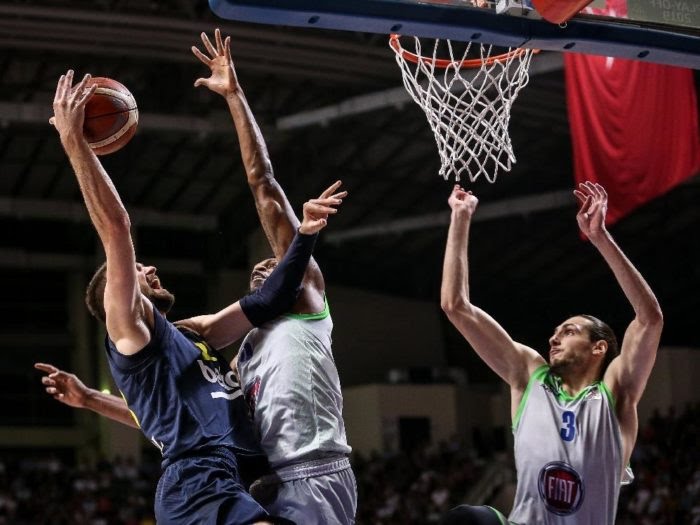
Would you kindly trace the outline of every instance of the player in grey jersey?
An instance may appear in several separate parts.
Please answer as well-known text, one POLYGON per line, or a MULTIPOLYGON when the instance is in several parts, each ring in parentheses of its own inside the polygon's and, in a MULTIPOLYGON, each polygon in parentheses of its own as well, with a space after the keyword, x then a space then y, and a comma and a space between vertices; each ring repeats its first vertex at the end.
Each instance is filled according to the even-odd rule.
MULTIPOLYGON (((342 413, 342 397, 338 375, 331 349, 332 323, 325 295, 325 282, 318 266, 312 257, 306 272, 301 293, 289 316, 278 319, 249 334, 238 353, 238 367, 240 378, 260 440, 274 473, 261 479, 251 487, 251 492, 266 509, 275 509, 275 514, 303 525, 353 524, 357 504, 356 483, 348 458, 351 449, 347 443, 342 413)), ((299 222, 283 190, 275 178, 266 145, 237 78, 230 52, 230 38, 223 40, 217 28, 213 44, 203 32, 204 53, 193 46, 194 55, 212 71, 210 77, 198 79, 194 85, 204 86, 225 98, 235 126, 248 181, 262 225, 275 257, 257 264, 251 275, 251 289, 260 286, 287 250, 299 222)))
MULTIPOLYGON (((618 356, 616 337, 606 324, 592 316, 578 315, 568 319, 556 327, 550 340, 549 363, 533 349, 514 341, 494 319, 470 302, 467 249, 470 224, 478 202, 473 194, 455 185, 448 201, 452 211, 443 269, 441 304, 448 317, 477 353, 510 387, 516 463, 518 478, 514 507, 508 518, 510 523, 521 525, 610 525, 614 524, 620 483, 626 479, 626 470, 638 431, 637 406, 653 366, 663 325, 662 313, 653 292, 640 274, 622 252, 605 228, 607 194, 600 184, 586 182, 573 192, 582 204, 576 218, 581 231, 602 255, 633 308, 635 317, 627 328, 618 356)), ((450 511, 443 519, 443 524, 506 524, 505 516, 490 507, 462 505, 450 511)))

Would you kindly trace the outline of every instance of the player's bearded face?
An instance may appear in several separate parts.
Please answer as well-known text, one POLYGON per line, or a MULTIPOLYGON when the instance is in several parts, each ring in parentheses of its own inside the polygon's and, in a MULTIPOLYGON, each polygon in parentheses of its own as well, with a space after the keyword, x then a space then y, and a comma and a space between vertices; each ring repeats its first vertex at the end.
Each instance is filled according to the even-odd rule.
POLYGON ((151 300, 158 311, 164 314, 168 313, 174 304, 175 300, 175 296, 167 290, 162 288, 154 290, 149 288, 148 292, 144 292, 147 297, 151 300))
POLYGON ((140 273, 139 278, 140 287, 143 294, 151 300, 155 307, 163 314, 167 314, 175 303, 175 296, 166 289, 162 287, 159 279, 155 272, 155 267, 145 267, 137 262, 137 270, 140 273))
POLYGON ((593 343, 591 342, 589 334, 585 327, 586 320, 576 317, 567 320, 560 326, 555 329, 555 333, 550 339, 550 349, 549 356, 550 366, 553 372, 558 375, 581 368, 586 366, 591 356, 593 343))

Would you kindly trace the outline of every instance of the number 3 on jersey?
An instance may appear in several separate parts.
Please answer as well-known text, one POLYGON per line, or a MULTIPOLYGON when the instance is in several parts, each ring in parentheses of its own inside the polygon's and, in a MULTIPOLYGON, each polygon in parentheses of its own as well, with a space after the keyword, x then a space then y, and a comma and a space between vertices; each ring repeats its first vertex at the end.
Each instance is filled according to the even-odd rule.
POLYGON ((563 440, 569 442, 573 440, 575 436, 576 432, 576 423, 575 416, 574 412, 568 411, 562 412, 562 421, 564 426, 560 430, 560 435, 563 440))

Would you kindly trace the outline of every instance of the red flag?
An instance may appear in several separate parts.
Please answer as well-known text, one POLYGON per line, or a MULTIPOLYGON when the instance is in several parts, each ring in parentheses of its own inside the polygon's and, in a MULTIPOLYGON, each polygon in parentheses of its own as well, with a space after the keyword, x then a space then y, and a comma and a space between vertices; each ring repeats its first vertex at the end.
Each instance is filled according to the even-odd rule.
MULTIPOLYGON (((609 193, 608 224, 612 223, 642 204, 665 192, 700 170, 700 141, 695 83, 692 70, 617 58, 565 53, 565 65, 568 111, 572 137, 575 179, 577 183, 588 180, 601 183, 609 193)), ((608 9, 618 8, 617 15, 626 16, 626 3, 619 0, 608 0, 608 9)))

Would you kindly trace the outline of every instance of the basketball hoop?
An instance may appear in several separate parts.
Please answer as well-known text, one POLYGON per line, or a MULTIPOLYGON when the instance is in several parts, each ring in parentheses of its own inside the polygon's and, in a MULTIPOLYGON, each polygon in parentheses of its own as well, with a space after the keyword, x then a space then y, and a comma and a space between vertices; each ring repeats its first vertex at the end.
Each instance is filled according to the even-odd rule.
POLYGON ((423 56, 420 37, 404 37, 413 39, 415 52, 405 49, 400 43, 401 35, 391 34, 389 42, 401 70, 405 87, 415 102, 423 109, 435 137, 441 162, 440 175, 447 180, 453 174, 457 182, 465 172, 473 183, 481 173, 490 182, 495 182, 499 169, 509 171, 515 160, 508 130, 511 107, 519 91, 529 82, 528 70, 533 50, 519 48, 511 49, 502 54, 495 54, 493 47, 471 42, 459 44, 446 40, 436 39, 430 56, 423 56), (469 51, 479 51, 478 58, 468 58, 469 51), (437 58, 439 51, 449 58, 437 58), (464 45, 464 49, 456 50, 457 45, 464 45))

